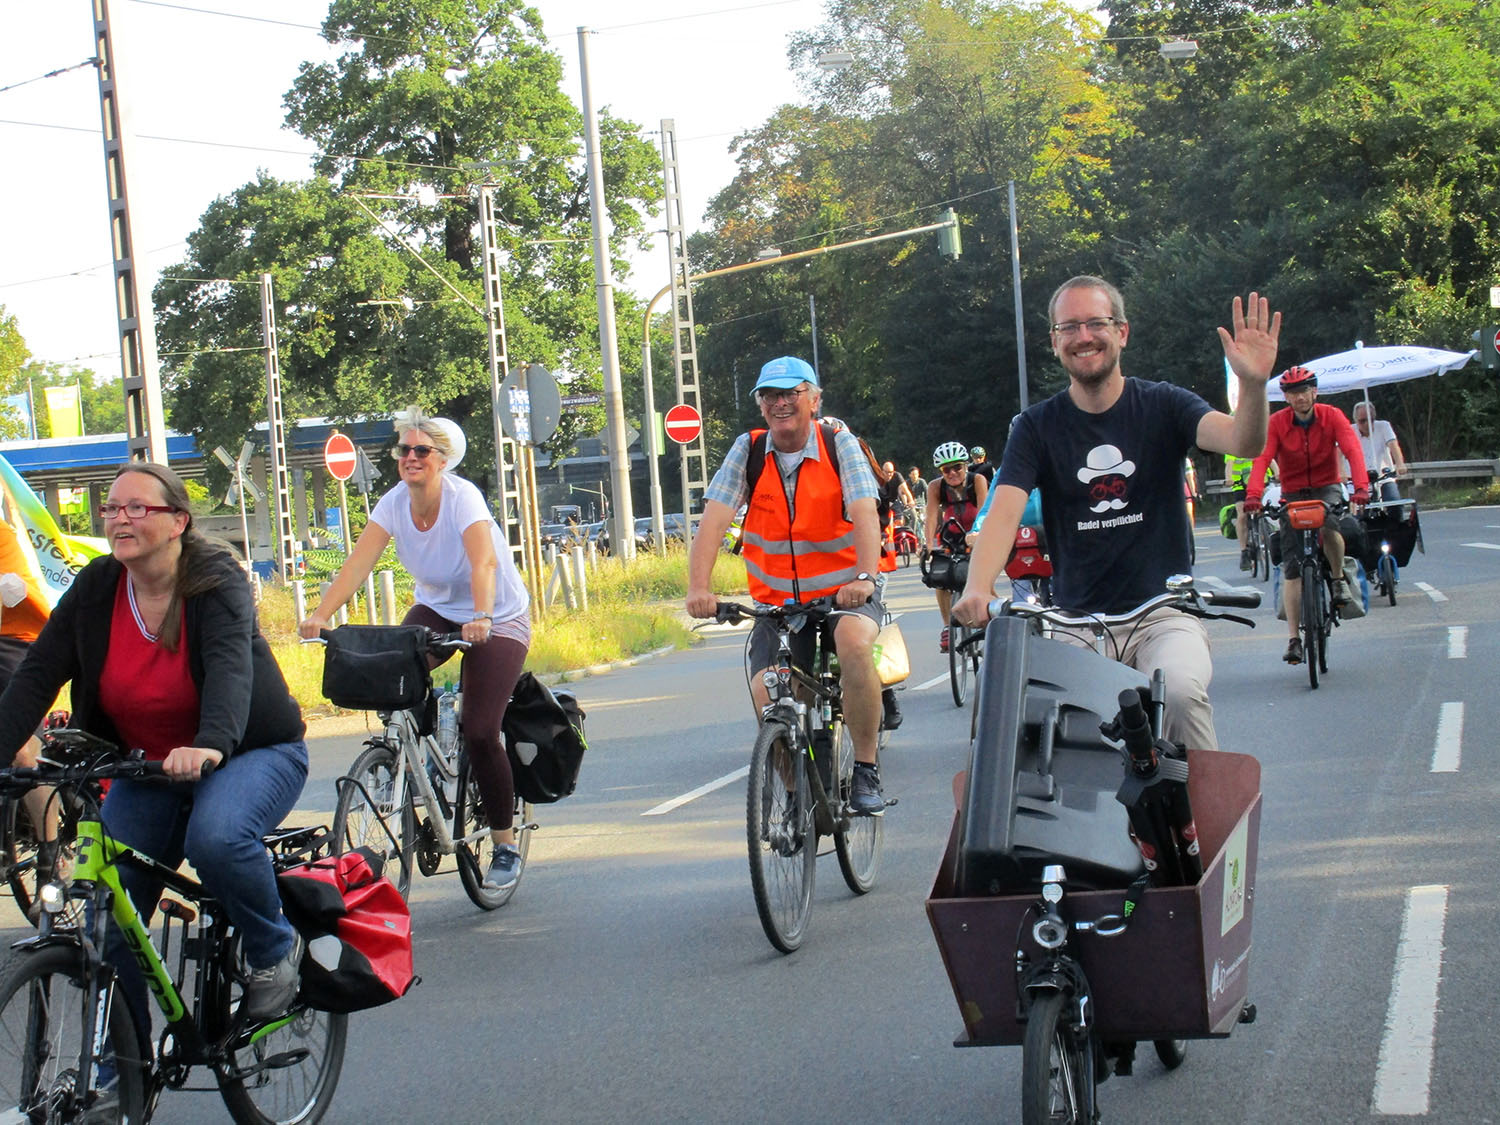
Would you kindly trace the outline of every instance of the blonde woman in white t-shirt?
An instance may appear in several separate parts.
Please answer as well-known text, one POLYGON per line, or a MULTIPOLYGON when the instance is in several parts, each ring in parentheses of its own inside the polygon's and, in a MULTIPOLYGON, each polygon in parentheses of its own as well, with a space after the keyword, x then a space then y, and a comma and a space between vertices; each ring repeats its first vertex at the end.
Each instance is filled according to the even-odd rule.
POLYGON ((413 405, 402 416, 399 441, 393 450, 401 480, 378 502, 352 552, 314 611, 298 626, 302 636, 312 638, 329 625, 333 614, 361 587, 388 543, 394 539, 399 560, 415 581, 416 599, 403 621, 445 632, 459 631, 471 646, 462 658, 461 685, 464 692, 463 738, 491 824, 494 853, 484 881, 487 887, 504 890, 520 878, 521 860, 515 845, 514 786, 508 759, 499 742, 504 712, 524 665, 530 642, 529 599, 510 552, 476 485, 447 471, 455 450, 445 421, 428 417, 413 405))

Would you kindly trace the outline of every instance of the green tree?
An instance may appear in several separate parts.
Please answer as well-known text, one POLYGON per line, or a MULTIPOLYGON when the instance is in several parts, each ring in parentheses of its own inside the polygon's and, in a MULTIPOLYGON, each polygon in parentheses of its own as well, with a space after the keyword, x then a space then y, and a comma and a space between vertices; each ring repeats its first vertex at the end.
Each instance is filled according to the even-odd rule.
MULTIPOLYGON (((15 317, 5 312, 4 306, 0 304, 0 394, 11 395, 25 390, 25 380, 22 372, 31 356, 15 317)), ((25 420, 13 410, 0 408, 0 441, 29 437, 25 420)))
MULTIPOLYGON (((494 461, 485 321, 473 309, 485 307, 473 182, 495 183, 509 360, 579 373, 594 388, 600 372, 581 117, 560 89, 561 62, 544 41, 538 16, 516 0, 392 0, 376 4, 334 0, 324 25, 325 38, 348 47, 333 64, 305 64, 286 100, 289 123, 320 145, 317 177, 296 185, 264 177, 212 205, 189 243, 189 259, 171 273, 221 281, 161 283, 163 351, 180 351, 169 371, 179 399, 174 422, 212 445, 237 438, 264 410, 259 275, 272 274, 286 415, 324 413, 340 417, 389 411, 413 401, 459 421, 471 441, 464 469, 477 477, 494 461)), ((643 216, 659 197, 655 154, 633 126, 603 115, 601 145, 617 257, 645 228, 643 216)), ((621 348, 629 363, 631 297, 620 297, 621 348)), ((571 416, 553 446, 564 448, 590 419, 571 416)))

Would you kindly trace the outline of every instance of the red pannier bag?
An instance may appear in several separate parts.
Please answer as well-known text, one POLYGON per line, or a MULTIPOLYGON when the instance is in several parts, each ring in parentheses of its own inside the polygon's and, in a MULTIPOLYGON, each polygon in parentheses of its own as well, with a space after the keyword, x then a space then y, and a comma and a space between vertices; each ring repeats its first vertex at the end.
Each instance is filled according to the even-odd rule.
POLYGON ((381 874, 384 859, 370 849, 362 847, 339 855, 319 859, 278 872, 277 879, 285 914, 307 943, 301 966, 300 999, 310 1007, 326 1011, 347 1013, 381 1005, 402 997, 418 979, 414 972, 410 913, 395 884, 381 874))

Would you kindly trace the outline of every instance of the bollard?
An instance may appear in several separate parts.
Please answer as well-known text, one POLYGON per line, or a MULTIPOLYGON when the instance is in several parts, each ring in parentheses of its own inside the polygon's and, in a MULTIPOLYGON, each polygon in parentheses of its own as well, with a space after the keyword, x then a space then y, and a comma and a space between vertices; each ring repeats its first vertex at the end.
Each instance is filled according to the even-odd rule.
POLYGON ((367 623, 373 625, 377 624, 377 610, 375 596, 375 585, 373 575, 367 575, 364 584, 364 591, 366 602, 366 613, 367 623))
POLYGON ((392 571, 380 571, 380 592, 382 624, 391 625, 396 623, 395 616, 396 612, 394 582, 394 576, 392 571))
POLYGON ((579 609, 585 613, 588 609, 587 581, 584 557, 584 548, 580 545, 575 545, 571 552, 576 588, 579 609))
POLYGON ((292 584, 292 589, 294 601, 294 610, 295 620, 299 623, 305 619, 307 615, 305 584, 303 579, 296 579, 292 584))

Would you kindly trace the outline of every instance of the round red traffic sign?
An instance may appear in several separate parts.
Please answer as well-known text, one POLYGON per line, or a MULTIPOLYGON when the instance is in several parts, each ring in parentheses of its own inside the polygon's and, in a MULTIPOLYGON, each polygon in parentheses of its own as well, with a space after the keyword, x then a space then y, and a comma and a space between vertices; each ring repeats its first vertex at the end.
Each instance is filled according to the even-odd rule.
POLYGON ((665 415, 664 424, 667 437, 680 444, 688 444, 697 439, 702 429, 702 421, 698 409, 686 404, 680 404, 671 408, 665 415))
POLYGON ((332 476, 341 481, 346 481, 352 477, 356 468, 357 458, 355 447, 351 439, 342 433, 334 433, 327 440, 325 447, 325 465, 332 476))

